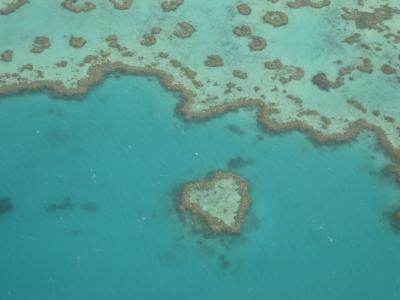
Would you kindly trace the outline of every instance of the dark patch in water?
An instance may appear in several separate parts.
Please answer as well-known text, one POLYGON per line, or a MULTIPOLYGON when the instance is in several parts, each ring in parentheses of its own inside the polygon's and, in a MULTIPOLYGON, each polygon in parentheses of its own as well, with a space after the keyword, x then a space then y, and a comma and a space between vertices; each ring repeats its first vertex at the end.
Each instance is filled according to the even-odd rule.
POLYGON ((242 135, 245 133, 241 128, 236 125, 233 124, 229 124, 226 126, 229 131, 234 134, 237 135, 241 136, 242 135))
POLYGON ((176 265, 177 261, 178 260, 176 255, 173 253, 168 251, 158 255, 158 259, 161 265, 171 266, 176 265))
POLYGON ((76 236, 80 234, 80 230, 78 229, 72 229, 72 231, 71 231, 74 236, 76 236))
POLYGON ((259 230, 261 226, 261 222, 260 220, 253 211, 250 210, 247 214, 244 221, 243 226, 243 230, 246 231, 253 231, 251 232, 257 231, 259 230))
POLYGON ((399 233, 400 233, 400 206, 396 206, 389 211, 385 213, 385 216, 388 220, 391 225, 394 232, 399 233))
POLYGON ((263 136, 259 134, 257 135, 256 136, 257 141, 261 141, 264 140, 264 136, 263 136))
POLYGON ((85 203, 80 205, 80 207, 81 209, 86 211, 87 212, 92 213, 97 212, 98 208, 96 204, 93 202, 89 201, 85 203))
POLYGON ((48 212, 55 212, 69 210, 73 208, 73 204, 71 199, 70 197, 66 197, 59 203, 55 203, 49 204, 47 208, 48 212))
POLYGON ((1 198, 0 199, 0 215, 1 215, 12 212, 14 208, 14 207, 9 198, 5 197, 1 198))
POLYGON ((242 157, 238 156, 229 160, 227 164, 229 169, 236 169, 240 168, 254 164, 254 161, 251 159, 243 159, 242 157))
POLYGON ((324 91, 328 91, 333 87, 332 83, 328 80, 326 74, 325 74, 321 72, 312 77, 312 83, 318 87, 320 89, 324 91))
POLYGON ((389 178, 392 183, 400 183, 400 172, 398 175, 397 172, 398 172, 395 165, 391 164, 384 167, 381 171, 381 176, 384 178, 389 178))
POLYGON ((43 133, 47 143, 54 146, 64 145, 67 144, 70 139, 70 137, 68 133, 67 133, 63 130, 54 130, 50 131, 47 131, 43 133))
POLYGON ((47 110, 47 111, 49 114, 57 116, 62 117, 64 116, 64 112, 61 110, 56 108, 50 107, 47 110))
POLYGON ((231 264, 227 259, 225 255, 220 255, 218 258, 219 263, 220 267, 222 270, 226 270, 230 268, 231 266, 231 264))

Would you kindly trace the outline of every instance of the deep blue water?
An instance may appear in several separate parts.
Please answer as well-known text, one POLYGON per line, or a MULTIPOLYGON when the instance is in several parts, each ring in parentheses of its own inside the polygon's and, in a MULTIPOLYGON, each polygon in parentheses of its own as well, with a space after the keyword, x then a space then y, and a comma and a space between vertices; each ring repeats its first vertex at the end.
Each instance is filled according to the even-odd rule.
POLYGON ((376 146, 374 138, 365 134, 349 145, 316 147, 302 134, 269 135, 258 128, 254 120, 254 112, 241 111, 202 123, 186 123, 174 115, 174 108, 178 101, 177 95, 166 92, 155 79, 140 77, 111 77, 88 94, 83 101, 63 101, 42 93, 11 96, 0 100, 0 197, 9 197, 15 210, 0 216, 0 299, 302 299, 400 299, 400 236, 393 231, 384 216, 385 212, 400 201, 400 189, 388 178, 382 176, 381 171, 388 161, 376 146), (179 219, 176 209, 176 189, 184 182, 203 178, 208 172, 218 169, 227 170, 227 161, 238 156, 255 162, 235 170, 249 181, 253 202, 245 221, 242 234, 235 238, 211 238, 194 231, 179 219), (60 204, 68 196, 73 205, 63 210, 49 211, 49 205, 60 204))

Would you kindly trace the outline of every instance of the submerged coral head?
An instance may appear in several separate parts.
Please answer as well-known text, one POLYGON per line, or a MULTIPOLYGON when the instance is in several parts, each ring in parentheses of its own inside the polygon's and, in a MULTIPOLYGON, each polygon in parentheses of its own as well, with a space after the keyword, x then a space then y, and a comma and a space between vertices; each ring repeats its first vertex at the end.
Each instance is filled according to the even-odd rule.
POLYGON ((9 198, 5 197, 1 198, 0 199, 0 215, 2 215, 10 212, 13 211, 14 207, 9 198))

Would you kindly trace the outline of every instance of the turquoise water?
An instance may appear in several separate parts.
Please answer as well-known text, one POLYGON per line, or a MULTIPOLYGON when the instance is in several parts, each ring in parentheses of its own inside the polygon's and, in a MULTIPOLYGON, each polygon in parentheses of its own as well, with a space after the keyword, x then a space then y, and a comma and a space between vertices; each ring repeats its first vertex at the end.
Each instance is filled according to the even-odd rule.
POLYGON ((400 236, 393 232, 385 217, 385 212, 400 201, 400 189, 388 178, 382 176, 381 171, 388 161, 377 147, 374 138, 365 133, 348 145, 327 147, 315 146, 302 134, 269 135, 258 128, 252 111, 241 111, 202 123, 187 123, 173 114, 179 98, 163 89, 154 78, 112 76, 82 99, 63 101, 43 93, 14 95, 0 101, 0 197, 9 197, 15 207, 12 212, 0 215, 1 252, 0 261, 0 299, 374 299, 400 299, 400 236), (255 162, 235 170, 249 181, 253 202, 239 237, 215 238, 194 231, 180 219, 176 210, 177 188, 186 181, 201 179, 210 171, 218 169, 227 170, 227 161, 238 156, 255 162), (49 210, 49 205, 59 204, 69 197, 73 206, 55 211, 49 210))

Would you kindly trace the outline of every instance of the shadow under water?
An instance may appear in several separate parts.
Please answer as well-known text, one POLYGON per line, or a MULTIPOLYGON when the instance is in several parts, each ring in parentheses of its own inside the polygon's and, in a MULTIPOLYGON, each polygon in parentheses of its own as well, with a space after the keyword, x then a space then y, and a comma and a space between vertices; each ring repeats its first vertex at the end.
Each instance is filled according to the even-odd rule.
POLYGON ((1 215, 12 212, 14 208, 14 207, 9 198, 5 197, 1 198, 0 199, 0 215, 1 215))
POLYGON ((400 206, 395 206, 389 211, 385 213, 385 216, 388 220, 391 226, 393 231, 396 233, 400 233, 400 206))
POLYGON ((88 201, 88 202, 81 204, 80 207, 81 209, 87 211, 85 212, 92 213, 97 212, 98 208, 98 207, 94 202, 88 201))
POLYGON ((69 210, 73 208, 73 204, 71 199, 70 197, 66 197, 59 203, 55 203, 49 204, 47 208, 48 212, 55 212, 69 210))
POLYGON ((236 135, 239 135, 240 136, 244 134, 245 133, 243 129, 242 130, 239 126, 232 124, 228 124, 226 127, 230 132, 236 135))
POLYGON ((229 169, 237 169, 248 166, 254 164, 254 160, 252 159, 245 159, 240 156, 238 156, 231 159, 227 162, 227 165, 229 169))

